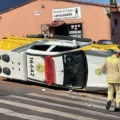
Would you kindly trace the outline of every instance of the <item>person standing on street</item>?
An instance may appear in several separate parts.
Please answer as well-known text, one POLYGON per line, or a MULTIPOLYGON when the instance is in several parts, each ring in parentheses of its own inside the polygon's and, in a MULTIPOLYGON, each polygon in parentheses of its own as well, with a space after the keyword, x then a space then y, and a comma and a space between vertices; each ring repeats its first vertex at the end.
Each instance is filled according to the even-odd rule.
POLYGON ((48 38, 49 28, 48 26, 43 26, 42 31, 43 36, 44 34, 44 38, 48 38))
POLYGON ((114 93, 116 92, 116 102, 114 111, 117 112, 119 112, 120 110, 120 50, 119 45, 118 47, 115 51, 115 53, 111 56, 106 58, 104 63, 100 68, 99 70, 103 72, 105 69, 106 71, 107 76, 108 88, 108 95, 107 99, 106 110, 109 110, 111 106, 111 104, 113 100, 114 93))

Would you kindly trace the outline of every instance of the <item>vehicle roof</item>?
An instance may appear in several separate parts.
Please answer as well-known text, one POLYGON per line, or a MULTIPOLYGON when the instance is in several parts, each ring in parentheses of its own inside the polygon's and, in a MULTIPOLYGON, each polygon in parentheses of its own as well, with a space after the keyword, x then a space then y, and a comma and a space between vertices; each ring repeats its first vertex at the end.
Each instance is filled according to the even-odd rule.
MULTIPOLYGON (((49 41, 45 43, 43 43, 43 44, 50 45, 63 46, 73 47, 74 45, 73 46, 73 41, 63 40, 57 40, 53 41, 49 41)), ((80 46, 83 45, 81 46, 85 45, 88 45, 92 42, 81 42, 77 41, 78 45, 80 46)), ((42 45, 42 44, 41 44, 41 45, 42 45)))
MULTIPOLYGON (((31 43, 17 48, 12 50, 12 51, 17 52, 21 52, 25 51, 29 49, 34 45, 39 45, 40 46, 47 45, 54 46, 58 46, 71 47, 72 48, 76 46, 73 45, 73 41, 65 40, 59 40, 55 39, 51 40, 46 39, 44 40, 39 40, 31 43)), ((88 45, 93 43, 91 42, 81 42, 77 41, 79 47, 80 47, 88 45)))

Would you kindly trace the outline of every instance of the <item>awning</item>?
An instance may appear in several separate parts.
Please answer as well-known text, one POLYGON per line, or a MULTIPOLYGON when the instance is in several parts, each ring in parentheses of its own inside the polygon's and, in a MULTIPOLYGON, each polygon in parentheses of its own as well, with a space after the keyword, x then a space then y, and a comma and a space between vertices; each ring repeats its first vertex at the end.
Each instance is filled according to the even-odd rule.
POLYGON ((50 27, 57 27, 67 23, 63 22, 65 21, 58 20, 60 21, 53 21, 50 25, 50 27))

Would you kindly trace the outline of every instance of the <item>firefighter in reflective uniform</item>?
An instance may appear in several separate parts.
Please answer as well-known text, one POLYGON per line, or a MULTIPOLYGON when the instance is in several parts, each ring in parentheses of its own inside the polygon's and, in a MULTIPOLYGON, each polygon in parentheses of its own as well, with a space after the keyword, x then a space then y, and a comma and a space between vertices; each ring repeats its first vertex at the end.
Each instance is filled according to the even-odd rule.
POLYGON ((118 48, 114 51, 116 52, 111 56, 106 58, 104 63, 101 67, 100 69, 102 72, 106 70, 107 77, 108 87, 108 94, 106 108, 108 110, 110 109, 114 94, 116 91, 116 102, 114 111, 117 112, 119 112, 120 110, 120 48, 118 48))

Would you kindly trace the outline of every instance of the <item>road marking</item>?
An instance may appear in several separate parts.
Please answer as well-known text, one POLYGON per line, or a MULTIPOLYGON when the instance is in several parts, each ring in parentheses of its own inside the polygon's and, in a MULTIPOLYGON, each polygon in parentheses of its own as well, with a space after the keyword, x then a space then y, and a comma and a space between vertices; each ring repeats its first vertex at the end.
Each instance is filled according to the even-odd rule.
POLYGON ((104 100, 102 97, 102 99, 98 97, 95 96, 95 98, 91 98, 88 96, 89 97, 85 96, 87 97, 80 96, 82 95, 77 96, 65 93, 57 93, 57 94, 45 91, 47 92, 44 93, 47 93, 51 95, 63 96, 61 97, 65 96, 73 99, 84 100, 85 100, 98 103, 102 103, 106 104, 106 100, 108 99, 104 98, 104 100), (97 99, 96 100, 96 98, 97 98, 97 99))
POLYGON ((80 108, 73 107, 65 105, 58 104, 44 101, 40 100, 33 99, 25 97, 18 96, 14 95, 11 95, 7 97, 17 99, 23 100, 30 101, 32 102, 44 104, 53 106, 63 108, 63 109, 66 108, 70 110, 76 110, 80 112, 85 113, 92 115, 96 115, 94 116, 99 115, 101 117, 107 117, 114 118, 118 118, 118 117, 113 115, 104 113, 91 110, 80 108))
POLYGON ((16 102, 8 100, 4 100, 0 99, 0 103, 6 104, 19 107, 22 108, 23 108, 36 111, 38 112, 49 113, 55 115, 53 114, 60 116, 69 118, 79 120, 96 120, 98 119, 89 118, 78 115, 71 114, 66 112, 62 112, 60 111, 47 108, 40 107, 27 104, 16 102))
POLYGON ((0 108, 0 113, 6 115, 15 117, 29 120, 53 120, 55 119, 50 119, 48 118, 42 117, 31 115, 29 115, 18 113, 14 111, 8 109, 2 108, 0 108))
POLYGON ((74 104, 78 105, 82 105, 83 107, 83 105, 88 107, 89 106, 90 107, 104 109, 105 111, 105 106, 103 105, 104 106, 99 105, 95 105, 95 104, 90 102, 88 103, 84 101, 85 102, 80 102, 66 99, 54 97, 52 96, 47 97, 49 96, 45 95, 44 95, 32 93, 28 93, 27 95, 36 97, 41 98, 43 98, 53 100, 60 101, 61 102, 74 104))

